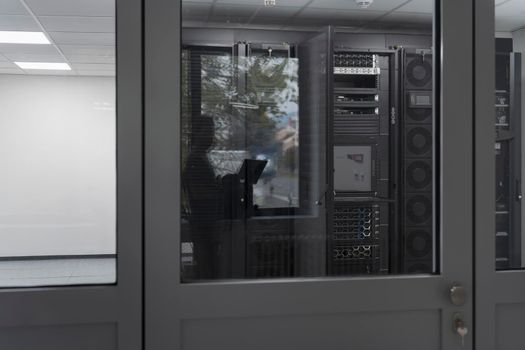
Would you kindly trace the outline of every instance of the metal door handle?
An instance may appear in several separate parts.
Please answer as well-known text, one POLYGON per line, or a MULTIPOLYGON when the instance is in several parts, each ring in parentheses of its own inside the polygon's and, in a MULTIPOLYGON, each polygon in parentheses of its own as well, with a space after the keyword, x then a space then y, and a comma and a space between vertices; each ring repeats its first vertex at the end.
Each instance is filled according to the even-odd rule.
POLYGON ((457 306, 461 306, 465 304, 466 296, 466 291, 464 287, 458 283, 454 283, 450 289, 450 298, 453 305, 457 306))

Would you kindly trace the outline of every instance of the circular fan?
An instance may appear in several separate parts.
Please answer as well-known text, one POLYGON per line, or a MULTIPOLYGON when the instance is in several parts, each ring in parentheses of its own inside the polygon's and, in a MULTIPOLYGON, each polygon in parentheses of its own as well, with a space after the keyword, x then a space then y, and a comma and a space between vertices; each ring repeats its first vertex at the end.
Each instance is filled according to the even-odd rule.
POLYGON ((408 218, 411 222, 416 224, 420 224, 424 223, 430 219, 432 215, 432 202, 427 196, 423 195, 417 195, 412 197, 407 201, 406 205, 406 209, 408 218))
POLYGON ((432 115, 432 109, 430 108, 407 108, 407 113, 410 118, 414 121, 418 122, 422 122, 430 119, 432 115))
POLYGON ((429 232, 425 230, 414 230, 409 233, 406 240, 406 247, 407 251, 411 257, 420 259, 426 256, 431 252, 432 248, 432 238, 429 232))
POLYGON ((424 59, 423 56, 417 56, 411 60, 406 69, 406 78, 410 84, 418 88, 424 87, 431 82, 432 78, 432 66, 428 58, 424 59))
POLYGON ((427 162, 423 161, 414 161, 408 166, 407 171, 407 181, 411 187, 415 189, 420 190, 430 185, 432 180, 432 168, 427 162))
POLYGON ((407 137, 407 145, 408 151, 415 155, 422 155, 430 151, 432 147, 432 136, 431 132, 427 129, 422 127, 415 127, 408 132, 407 137))

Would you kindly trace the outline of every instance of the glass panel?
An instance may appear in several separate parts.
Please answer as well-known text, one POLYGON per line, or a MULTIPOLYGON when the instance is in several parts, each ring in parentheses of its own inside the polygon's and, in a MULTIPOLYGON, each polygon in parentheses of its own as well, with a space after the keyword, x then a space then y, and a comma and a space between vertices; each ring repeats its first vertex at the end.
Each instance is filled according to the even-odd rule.
POLYGON ((496 1, 496 83, 494 100, 495 108, 494 124, 496 133, 495 148, 496 170, 496 205, 495 209, 496 225, 495 233, 496 247, 496 270, 516 269, 525 267, 525 260, 523 255, 525 251, 525 240, 522 240, 522 165, 522 112, 521 104, 522 98, 522 53, 525 49, 525 31, 521 28, 525 27, 525 19, 513 14, 525 11, 525 3, 518 1, 504 2, 496 1))
POLYGON ((434 225, 434 180, 433 51, 433 1, 342 1, 237 0, 211 1, 182 1, 182 145, 181 252, 183 282, 232 279, 436 273, 434 225))
POLYGON ((58 1, 50 0, 2 0, 0 6, 0 101, 0 161, 3 166, 0 186, 0 287, 112 283, 116 282, 116 128, 115 81, 115 0, 102 0, 88 3, 82 0, 58 1))

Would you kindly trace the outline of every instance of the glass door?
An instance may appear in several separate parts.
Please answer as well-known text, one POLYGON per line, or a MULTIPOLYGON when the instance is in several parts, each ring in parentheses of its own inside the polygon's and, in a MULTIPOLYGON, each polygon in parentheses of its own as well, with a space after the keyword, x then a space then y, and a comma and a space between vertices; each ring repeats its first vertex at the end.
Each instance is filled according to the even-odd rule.
POLYGON ((472 348, 472 151, 472 2, 455 3, 434 1, 293 1, 277 0, 171 1, 151 0, 145 6, 146 189, 146 347, 154 349, 246 349, 335 348, 346 344, 361 349, 393 348, 406 349, 439 349, 472 348))
POLYGON ((477 24, 475 30, 476 49, 475 96, 476 120, 475 171, 476 193, 476 280, 477 304, 476 349, 515 349, 525 346, 525 339, 519 325, 525 315, 525 287, 522 190, 523 172, 523 69, 523 53, 525 46, 522 18, 518 14, 525 10, 524 4, 519 1, 480 1, 476 11, 477 24))
POLYGON ((118 2, 111 0, 84 1, 24 0, 2 0, 0 4, 0 81, 1 91, 0 135, 2 173, 0 183, 0 348, 13 350, 24 349, 140 349, 142 340, 142 90, 141 27, 141 1, 118 2))

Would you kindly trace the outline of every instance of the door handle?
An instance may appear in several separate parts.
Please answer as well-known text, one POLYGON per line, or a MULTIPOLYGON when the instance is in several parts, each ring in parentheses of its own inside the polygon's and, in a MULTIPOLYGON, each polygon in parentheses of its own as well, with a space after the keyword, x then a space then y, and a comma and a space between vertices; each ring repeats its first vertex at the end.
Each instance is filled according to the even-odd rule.
POLYGON ((450 299, 453 305, 457 306, 461 306, 465 304, 466 296, 466 291, 464 287, 460 284, 456 282, 451 286, 449 294, 450 294, 450 299))

